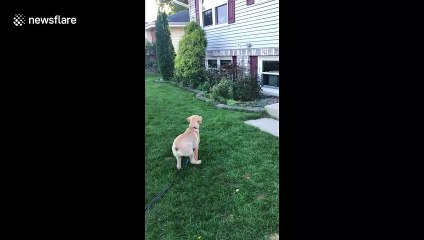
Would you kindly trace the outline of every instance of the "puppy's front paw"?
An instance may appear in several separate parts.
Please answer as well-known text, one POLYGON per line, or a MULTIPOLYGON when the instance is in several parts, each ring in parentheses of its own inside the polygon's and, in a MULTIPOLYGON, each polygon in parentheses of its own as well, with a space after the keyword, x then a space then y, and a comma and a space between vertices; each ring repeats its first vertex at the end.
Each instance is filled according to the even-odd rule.
POLYGON ((199 160, 194 163, 196 164, 201 164, 201 162, 203 161, 199 160))
POLYGON ((180 170, 181 169, 181 165, 177 165, 177 169, 180 170))

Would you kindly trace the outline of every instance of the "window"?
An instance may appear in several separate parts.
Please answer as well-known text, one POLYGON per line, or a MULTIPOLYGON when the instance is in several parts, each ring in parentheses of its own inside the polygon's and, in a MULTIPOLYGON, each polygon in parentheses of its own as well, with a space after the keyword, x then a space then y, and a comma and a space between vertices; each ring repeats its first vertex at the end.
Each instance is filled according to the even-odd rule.
POLYGON ((226 65, 231 65, 231 62, 233 61, 229 60, 220 60, 220 64, 221 68, 225 66, 226 65))
POLYGON ((232 63, 232 62, 231 58, 227 57, 218 57, 220 58, 212 59, 207 59, 207 64, 206 64, 208 69, 211 68, 218 68, 222 69, 223 67, 227 65, 231 65, 232 63))
POLYGON ((263 60, 262 63, 262 78, 263 84, 264 86, 279 87, 279 61, 267 60, 263 60))
POLYGON ((202 11, 203 25, 204 27, 209 26, 213 26, 215 25, 228 23, 228 5, 227 0, 202 0, 202 11))
POLYGON ((227 4, 225 4, 216 8, 215 18, 216 24, 218 24, 227 23, 228 19, 227 14, 227 4))
POLYGON ((208 64, 208 68, 217 68, 218 67, 218 63, 217 62, 219 61, 215 60, 207 60, 208 64))
POLYGON ((203 11, 203 19, 204 25, 202 26, 209 26, 213 24, 212 19, 212 11, 210 8, 209 10, 203 11))

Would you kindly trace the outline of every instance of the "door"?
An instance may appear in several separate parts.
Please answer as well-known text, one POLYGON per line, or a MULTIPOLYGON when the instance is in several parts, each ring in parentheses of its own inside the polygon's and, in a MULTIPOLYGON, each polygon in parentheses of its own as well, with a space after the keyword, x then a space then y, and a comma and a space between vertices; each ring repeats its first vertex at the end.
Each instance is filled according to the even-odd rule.
POLYGON ((250 59, 250 74, 252 77, 255 76, 257 80, 258 68, 258 56, 251 56, 249 57, 250 59))

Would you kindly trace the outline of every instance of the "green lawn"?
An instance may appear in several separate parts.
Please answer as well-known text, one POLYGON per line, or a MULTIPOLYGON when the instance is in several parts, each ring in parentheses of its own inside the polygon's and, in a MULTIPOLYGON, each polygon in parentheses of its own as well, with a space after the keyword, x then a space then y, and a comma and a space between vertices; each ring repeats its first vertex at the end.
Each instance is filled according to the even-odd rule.
POLYGON ((145 237, 150 240, 207 239, 232 240, 269 239, 269 236, 279 232, 279 208, 278 204, 279 184, 279 142, 278 138, 243 123, 243 121, 262 117, 264 113, 248 113, 219 109, 195 98, 194 94, 167 83, 154 82, 159 76, 147 75, 145 81, 146 86, 145 141, 146 150, 145 154, 146 178, 145 191, 148 203, 159 192, 170 183, 177 173, 175 158, 172 154, 171 147, 175 137, 184 132, 188 125, 186 118, 194 114, 203 116, 203 123, 200 128, 201 139, 198 158, 202 161, 201 165, 189 165, 182 170, 180 179, 145 215, 145 237))

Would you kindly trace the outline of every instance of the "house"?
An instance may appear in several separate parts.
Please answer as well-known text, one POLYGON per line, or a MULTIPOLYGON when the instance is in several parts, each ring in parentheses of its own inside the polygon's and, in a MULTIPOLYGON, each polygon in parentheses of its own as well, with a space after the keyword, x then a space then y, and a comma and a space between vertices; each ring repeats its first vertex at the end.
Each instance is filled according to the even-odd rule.
MULTIPOLYGON (((171 36, 171 40, 175 51, 177 54, 178 49, 178 45, 184 33, 184 28, 189 22, 189 10, 185 10, 168 16, 168 23, 170 30, 171 36)), ((145 24, 145 36, 148 41, 152 43, 156 42, 155 35, 155 24, 156 20, 151 22, 145 24)))
POLYGON ((208 43, 205 63, 207 67, 219 67, 225 64, 236 63, 247 68, 251 74, 257 74, 259 78, 263 80, 263 92, 270 95, 279 96, 279 0, 189 0, 190 12, 190 20, 199 23, 205 30, 208 43))

